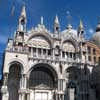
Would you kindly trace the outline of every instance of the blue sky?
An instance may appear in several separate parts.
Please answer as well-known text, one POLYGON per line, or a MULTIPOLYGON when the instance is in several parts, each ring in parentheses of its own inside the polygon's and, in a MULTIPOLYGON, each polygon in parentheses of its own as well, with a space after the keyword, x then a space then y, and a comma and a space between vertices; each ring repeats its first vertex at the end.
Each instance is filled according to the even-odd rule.
POLYGON ((61 30, 64 30, 66 27, 69 21, 67 17, 67 12, 69 12, 72 17, 71 18, 71 22, 74 28, 78 28, 77 27, 79 23, 79 19, 80 17, 83 21, 86 33, 85 33, 87 38, 89 38, 92 36, 93 32, 93 29, 95 32, 95 28, 97 23, 98 16, 100 16, 100 6, 99 8, 100 1, 98 0, 0 0, 0 51, 4 50, 6 42, 8 37, 13 37, 14 32, 16 29, 18 21, 18 18, 20 14, 23 3, 24 2, 26 6, 27 14, 27 26, 29 30, 32 26, 36 26, 39 22, 40 24, 40 17, 43 16, 44 18, 44 22, 47 27, 47 28, 52 30, 53 26, 53 21, 56 14, 58 15, 60 22, 61 30), (14 6, 14 16, 11 16, 11 13, 14 6))
POLYGON ((94 32, 96 27, 98 16, 100 16, 100 0, 0 0, 0 52, 3 52, 4 48, 5 48, 8 37, 13 37, 14 32, 16 29, 18 21, 18 18, 20 14, 23 3, 25 3, 26 7, 27 15, 27 28, 29 29, 34 26, 36 26, 39 22, 40 24, 40 17, 43 16, 44 18, 44 22, 48 29, 53 29, 53 22, 54 18, 56 15, 57 14, 59 18, 60 22, 61 30, 64 30, 66 27, 69 21, 67 17, 67 12, 69 12, 72 17, 71 18, 71 22, 74 28, 77 28, 80 19, 79 19, 80 17, 83 21, 85 29, 85 34, 87 38, 90 38, 94 32), (14 10, 14 14, 12 17, 11 14, 13 8, 14 10))

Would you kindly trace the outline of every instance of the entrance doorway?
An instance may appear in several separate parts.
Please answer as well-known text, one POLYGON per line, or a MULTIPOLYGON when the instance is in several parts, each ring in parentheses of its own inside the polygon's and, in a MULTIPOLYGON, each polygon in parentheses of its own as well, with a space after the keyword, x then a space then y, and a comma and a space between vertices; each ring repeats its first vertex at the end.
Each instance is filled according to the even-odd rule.
POLYGON ((39 92, 35 93, 35 100, 48 100, 48 93, 44 92, 39 92))

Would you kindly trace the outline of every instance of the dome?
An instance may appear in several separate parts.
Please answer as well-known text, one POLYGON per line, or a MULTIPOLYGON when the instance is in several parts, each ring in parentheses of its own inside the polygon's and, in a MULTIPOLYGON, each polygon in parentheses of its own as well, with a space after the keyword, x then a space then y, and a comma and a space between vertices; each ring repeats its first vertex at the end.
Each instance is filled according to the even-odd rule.
POLYGON ((100 31, 98 32, 97 32, 93 35, 92 40, 96 45, 100 46, 100 31))
POLYGON ((67 36, 70 37, 68 36, 77 37, 77 30, 73 29, 71 25, 70 24, 67 26, 67 30, 66 28, 63 32, 62 30, 62 34, 65 38, 67 36))
POLYGON ((96 34, 95 32, 92 38, 92 40, 96 45, 100 46, 100 24, 99 22, 96 28, 96 34))
POLYGON ((96 28, 96 32, 100 32, 100 22, 99 22, 96 28))

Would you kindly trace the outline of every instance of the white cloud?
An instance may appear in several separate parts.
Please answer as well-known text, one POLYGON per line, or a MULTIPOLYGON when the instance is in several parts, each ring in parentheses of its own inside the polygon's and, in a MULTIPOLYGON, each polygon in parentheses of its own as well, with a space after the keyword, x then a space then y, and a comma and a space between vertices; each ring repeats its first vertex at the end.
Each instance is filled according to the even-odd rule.
POLYGON ((95 31, 91 28, 87 31, 89 31, 89 33, 93 34, 94 32, 95 31))

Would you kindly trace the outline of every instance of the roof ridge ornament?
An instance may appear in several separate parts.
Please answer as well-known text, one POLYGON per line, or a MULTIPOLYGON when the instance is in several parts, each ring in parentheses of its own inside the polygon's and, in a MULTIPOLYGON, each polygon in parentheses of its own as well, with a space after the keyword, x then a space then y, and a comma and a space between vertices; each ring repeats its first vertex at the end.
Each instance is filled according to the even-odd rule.
POLYGON ((72 25, 70 24, 68 24, 67 28, 68 30, 72 29, 72 25))

